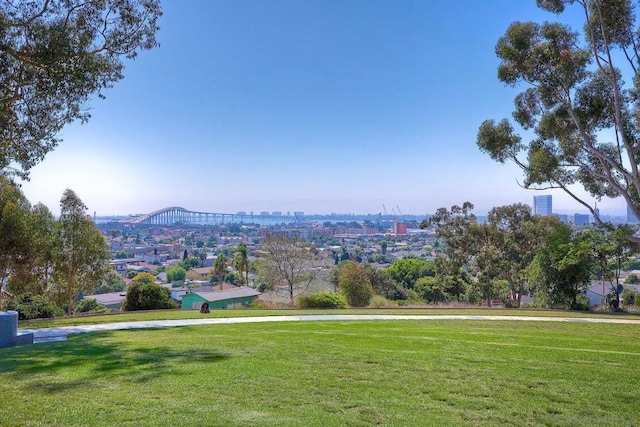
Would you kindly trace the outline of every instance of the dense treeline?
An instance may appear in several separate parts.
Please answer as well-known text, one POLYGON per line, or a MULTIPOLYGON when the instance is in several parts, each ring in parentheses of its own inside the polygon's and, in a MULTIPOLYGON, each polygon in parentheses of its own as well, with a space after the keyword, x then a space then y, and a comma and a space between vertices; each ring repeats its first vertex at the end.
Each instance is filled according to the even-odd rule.
MULTIPOLYGON (((68 315, 72 314, 80 296, 84 293, 92 292, 98 286, 105 286, 109 253, 105 238, 86 214, 86 207, 75 193, 68 189, 63 193, 60 203, 60 216, 57 220, 45 205, 38 204, 33 207, 14 183, 0 175, 0 281, 3 291, 0 300, 0 309, 23 307, 29 302, 44 308, 41 313, 32 313, 34 317, 58 315, 63 307, 68 315)), ((22 310, 21 317, 25 318, 27 310, 22 310)))
POLYGON ((620 272, 634 265, 632 256, 638 253, 638 246, 627 238, 634 230, 628 225, 615 226, 604 224, 574 229, 553 217, 532 215, 530 207, 522 204, 498 207, 491 210, 485 223, 480 223, 472 212, 473 205, 467 202, 461 206, 438 210, 435 215, 421 224, 423 228, 433 227, 442 249, 433 260, 411 257, 403 258, 380 270, 375 270, 367 264, 350 260, 342 261, 332 272, 330 279, 336 290, 342 292, 351 306, 367 306, 375 294, 402 304, 460 302, 474 304, 486 303, 489 307, 496 301, 506 307, 520 307, 524 296, 531 296, 533 306, 552 308, 587 308, 589 302, 585 292, 595 279, 605 283, 606 302, 616 310, 621 297, 620 272))

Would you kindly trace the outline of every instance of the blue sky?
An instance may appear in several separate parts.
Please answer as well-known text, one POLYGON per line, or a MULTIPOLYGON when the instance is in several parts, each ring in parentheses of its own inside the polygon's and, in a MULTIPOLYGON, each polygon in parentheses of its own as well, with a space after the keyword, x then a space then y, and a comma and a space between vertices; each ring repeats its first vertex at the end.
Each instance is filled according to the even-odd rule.
MULTIPOLYGON (((510 117, 516 90, 497 81, 494 45, 513 20, 554 21, 556 17, 536 9, 534 0, 459 0, 455 2, 352 0, 265 1, 261 0, 187 0, 164 2, 158 48, 126 63, 125 78, 105 93, 106 100, 95 99, 88 104, 93 118, 85 125, 71 124, 62 131, 63 143, 32 170, 31 181, 22 186, 31 203, 44 202, 55 214, 64 188, 72 188, 96 215, 143 213, 169 206, 212 212, 281 211, 377 213, 398 205, 403 213, 424 214, 468 200, 480 211, 515 202, 531 203, 534 193, 520 188, 521 173, 515 166, 498 164, 476 149, 476 132, 483 119, 510 117)), ((553 193, 555 211, 584 211, 560 192, 553 193)), ((603 213, 623 213, 622 200, 600 202, 603 213)))

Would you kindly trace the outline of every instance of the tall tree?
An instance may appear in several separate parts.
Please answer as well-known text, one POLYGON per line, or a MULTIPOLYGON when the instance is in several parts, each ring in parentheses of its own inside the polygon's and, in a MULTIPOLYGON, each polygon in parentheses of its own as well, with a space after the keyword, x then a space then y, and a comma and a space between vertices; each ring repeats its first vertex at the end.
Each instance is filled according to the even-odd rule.
POLYGON ((585 239, 590 242, 593 248, 596 269, 595 273, 602 283, 602 294, 603 298, 607 296, 607 288, 604 284, 608 281, 610 285, 609 293, 614 295, 612 302, 613 308, 618 309, 618 303, 620 299, 620 278, 624 263, 631 256, 637 254, 639 249, 638 245, 629 241, 626 237, 633 233, 632 227, 628 225, 620 225, 614 226, 610 224, 602 224, 600 225, 583 229, 582 234, 585 239))
POLYGON ((441 207, 428 221, 423 221, 420 227, 436 226, 436 236, 447 244, 445 252, 450 270, 456 271, 463 267, 468 268, 480 293, 490 307, 494 296, 493 291, 494 281, 499 278, 502 271, 504 261, 498 248, 501 237, 499 229, 493 224, 489 223, 479 224, 472 212, 474 205, 466 201, 462 206, 452 206, 450 210, 441 207))
POLYGON ((553 308, 578 308, 578 296, 587 289, 590 283, 593 267, 596 261, 592 243, 584 235, 572 236, 572 232, 569 227, 550 217, 545 223, 541 233, 544 240, 543 246, 537 253, 528 269, 529 284, 532 289, 534 297, 543 305, 553 308))
MULTIPOLYGON (((30 207, 29 203, 17 186, 5 177, 0 176, 0 290, 4 290, 5 282, 14 268, 18 264, 18 260, 25 250, 25 244, 29 241, 26 237, 26 220, 30 207)), ((3 301, 0 296, 0 303, 3 301)))
POLYGON ((519 308, 522 296, 528 294, 527 283, 527 269, 541 245, 539 227, 541 217, 533 216, 529 206, 522 204, 494 207, 489 213, 488 222, 496 228, 498 232, 495 242, 502 263, 500 277, 507 281, 509 288, 509 297, 519 308))
POLYGON ((290 237, 280 234, 276 234, 268 237, 262 242, 262 249, 264 252, 262 266, 262 275, 268 278, 272 285, 279 282, 283 282, 288 286, 290 304, 294 305, 294 292, 297 287, 304 287, 309 285, 317 275, 319 266, 316 261, 312 246, 304 240, 296 236, 290 237))
POLYGON ((29 170, 57 146, 60 140, 57 135, 64 125, 76 120, 86 121, 90 117, 84 104, 95 94, 104 97, 101 91, 123 78, 124 59, 134 59, 140 50, 156 47, 157 20, 161 15, 159 0, 111 0, 95 1, 73 0, 34 0, 30 1, 5 1, 0 4, 0 170, 5 175, 28 178, 29 170))
POLYGON ((52 214, 47 207, 40 203, 33 207, 26 217, 26 232, 21 244, 22 251, 19 262, 14 266, 12 275, 9 285, 15 295, 30 292, 37 295, 43 295, 48 288, 53 267, 55 244, 56 222, 52 214))
POLYGON ((224 277, 227 271, 228 263, 228 258, 224 253, 220 253, 216 258, 213 268, 213 272, 217 277, 220 290, 224 289, 223 288, 224 277))
MULTIPOLYGON (((568 26, 558 23, 513 22, 496 45, 496 53, 501 62, 498 68, 498 79, 512 87, 522 83, 526 89, 516 96, 513 118, 526 131, 533 131, 535 138, 525 145, 508 119, 497 122, 488 119, 480 126, 477 143, 480 148, 498 162, 512 161, 524 171, 524 187, 536 189, 559 188, 588 209, 598 221, 599 215, 593 204, 576 192, 574 184, 580 184, 596 201, 603 197, 622 197, 636 216, 640 217, 640 54, 640 33, 636 20, 637 5, 628 0, 537 0, 538 7, 557 14, 563 13, 566 6, 573 5, 580 8, 585 21, 583 34, 574 31, 568 26)), ((637 242, 640 238, 629 237, 637 242)))
POLYGON ((248 285, 248 270, 249 264, 247 247, 245 242, 241 241, 238 245, 233 261, 233 266, 237 271, 240 277, 241 281, 248 285))
POLYGON ((55 283, 54 296, 59 304, 67 303, 67 315, 72 315, 75 299, 81 291, 92 292, 96 283, 106 272, 109 255, 108 247, 105 239, 86 214, 86 207, 77 195, 71 190, 67 189, 63 194, 60 204, 61 211, 56 242, 56 248, 55 265, 53 277, 55 283))

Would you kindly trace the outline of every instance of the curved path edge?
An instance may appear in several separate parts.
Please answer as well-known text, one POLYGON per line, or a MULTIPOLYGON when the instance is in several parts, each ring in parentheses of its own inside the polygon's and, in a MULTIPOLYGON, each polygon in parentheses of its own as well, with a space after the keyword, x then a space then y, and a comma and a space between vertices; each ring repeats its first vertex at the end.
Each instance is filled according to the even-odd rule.
POLYGON ((357 315, 303 315, 218 318, 184 319, 128 322, 123 322, 35 329, 21 329, 21 331, 34 334, 34 343, 66 340, 67 336, 71 334, 118 330, 201 325, 231 324, 272 322, 309 321, 361 321, 384 320, 484 320, 501 321, 499 320, 520 321, 590 323, 629 324, 640 325, 640 319, 623 319, 564 317, 507 316, 487 315, 357 315))

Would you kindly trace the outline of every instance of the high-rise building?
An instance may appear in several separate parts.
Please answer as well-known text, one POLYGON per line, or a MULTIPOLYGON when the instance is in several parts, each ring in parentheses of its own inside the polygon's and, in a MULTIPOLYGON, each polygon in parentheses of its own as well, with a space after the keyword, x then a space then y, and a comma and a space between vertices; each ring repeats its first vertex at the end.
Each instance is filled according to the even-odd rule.
POLYGON ((626 222, 629 224, 636 224, 640 223, 639 219, 636 217, 632 209, 627 205, 627 218, 626 222))
POLYGON ((571 222, 577 227, 583 226, 589 224, 589 215, 585 214, 574 213, 573 217, 571 222))
POLYGON ((552 214, 552 195, 540 195, 533 197, 533 213, 536 215, 547 216, 552 214))

